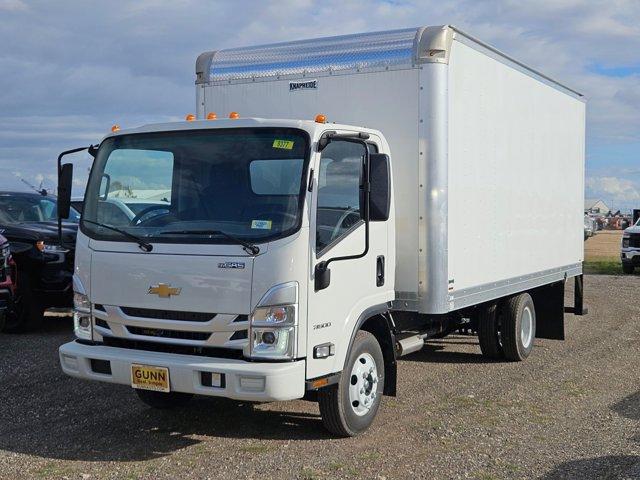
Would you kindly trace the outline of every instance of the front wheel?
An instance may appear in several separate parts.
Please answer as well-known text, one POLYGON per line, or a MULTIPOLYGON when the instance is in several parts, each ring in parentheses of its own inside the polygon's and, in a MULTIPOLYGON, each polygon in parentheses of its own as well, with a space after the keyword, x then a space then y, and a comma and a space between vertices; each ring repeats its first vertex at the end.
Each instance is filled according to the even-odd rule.
POLYGON ((177 392, 170 392, 168 393, 155 391, 136 389, 136 393, 141 401, 150 407, 157 409, 170 409, 182 406, 189 402, 194 395, 190 394, 177 392))
POLYGON ((358 331, 340 380, 337 384, 323 388, 318 391, 318 398, 321 415, 325 427, 333 434, 344 437, 356 436, 366 430, 372 423, 377 413, 381 400, 384 387, 384 359, 379 343, 371 333, 364 331, 358 331))

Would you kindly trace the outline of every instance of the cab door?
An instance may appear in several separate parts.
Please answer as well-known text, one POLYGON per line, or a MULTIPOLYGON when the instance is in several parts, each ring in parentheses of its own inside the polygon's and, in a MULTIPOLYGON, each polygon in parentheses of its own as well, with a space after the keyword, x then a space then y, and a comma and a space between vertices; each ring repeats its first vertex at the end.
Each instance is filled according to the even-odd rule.
MULTIPOLYGON (((365 251, 364 197, 362 193, 363 172, 366 147, 361 143, 334 138, 317 157, 314 167, 312 214, 309 239, 311 253, 308 292, 307 378, 313 378, 342 370, 354 329, 361 314, 372 307, 381 306, 393 299, 393 285, 386 281, 388 238, 387 222, 369 222, 369 248, 366 254, 358 258, 330 262, 330 281, 326 288, 318 289, 315 280, 316 264, 337 257, 357 256, 365 251), (333 355, 318 359, 317 348, 326 345, 333 355)), ((378 152, 378 146, 373 142, 368 145, 370 153, 378 152)))

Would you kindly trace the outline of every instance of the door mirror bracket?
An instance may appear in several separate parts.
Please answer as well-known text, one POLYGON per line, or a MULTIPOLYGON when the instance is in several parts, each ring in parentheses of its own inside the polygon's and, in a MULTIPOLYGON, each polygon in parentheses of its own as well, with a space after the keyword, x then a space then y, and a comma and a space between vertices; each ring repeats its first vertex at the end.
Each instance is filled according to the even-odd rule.
POLYGON ((365 245, 364 250, 361 254, 354 255, 334 257, 316 264, 314 271, 314 288, 316 292, 325 289, 329 286, 331 277, 331 272, 328 267, 331 262, 347 260, 352 260, 362 258, 367 255, 369 248, 370 198, 371 187, 370 180, 370 157, 368 145, 366 142, 370 135, 363 133, 346 136, 342 135, 338 136, 333 132, 328 132, 334 134, 329 137, 329 141, 333 138, 337 137, 341 140, 357 143, 363 145, 365 152, 363 163, 363 172, 361 189, 363 193, 364 199, 362 207, 363 212, 361 216, 365 223, 365 245))

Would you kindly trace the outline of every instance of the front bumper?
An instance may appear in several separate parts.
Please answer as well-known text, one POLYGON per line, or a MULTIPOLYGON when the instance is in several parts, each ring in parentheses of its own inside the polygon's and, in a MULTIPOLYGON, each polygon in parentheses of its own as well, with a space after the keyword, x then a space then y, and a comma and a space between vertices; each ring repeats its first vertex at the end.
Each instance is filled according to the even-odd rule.
POLYGON ((636 266, 640 266, 640 250, 636 249, 624 249, 621 254, 621 260, 623 264, 628 265, 636 266))
POLYGON ((142 364, 169 368, 170 387, 172 391, 259 402, 288 400, 302 398, 305 392, 305 376, 306 366, 304 360, 290 362, 274 363, 249 362, 241 360, 204 357, 144 351, 106 346, 81 344, 74 341, 61 346, 58 352, 63 372, 73 377, 127 385, 131 385, 131 364, 142 364), (213 387, 202 385, 201 372, 224 373, 225 379, 225 387, 213 387), (111 374, 99 373, 92 369, 92 359, 110 361, 111 374))

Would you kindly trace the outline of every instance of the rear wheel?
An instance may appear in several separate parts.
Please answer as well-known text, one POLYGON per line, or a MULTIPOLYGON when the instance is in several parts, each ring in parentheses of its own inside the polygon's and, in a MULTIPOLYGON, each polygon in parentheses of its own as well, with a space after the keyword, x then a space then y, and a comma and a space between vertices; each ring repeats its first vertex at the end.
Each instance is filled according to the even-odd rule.
POLYGON ((141 401, 150 407, 157 409, 167 409, 176 408, 184 405, 190 401, 193 396, 192 394, 177 392, 169 392, 169 393, 146 390, 136 389, 136 393, 141 401))
POLYGON ((324 425, 329 431, 338 436, 349 437, 360 434, 370 426, 376 416, 381 400, 384 384, 384 362, 382 353, 379 343, 371 333, 364 331, 358 331, 339 383, 318 390, 318 398, 320 410, 324 425))
POLYGON ((634 265, 628 264, 623 264, 622 267, 623 273, 628 274, 633 274, 634 272, 634 265))
POLYGON ((501 342, 500 322, 501 320, 501 310, 495 303, 480 307, 478 315, 478 332, 479 342, 482 354, 487 358, 496 359, 504 358, 504 353, 501 342))
POLYGON ((501 335, 503 350, 506 359, 512 361, 521 361, 527 358, 533 349, 536 327, 536 317, 533 299, 528 293, 522 293, 506 300, 503 307, 501 335))

